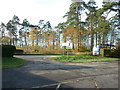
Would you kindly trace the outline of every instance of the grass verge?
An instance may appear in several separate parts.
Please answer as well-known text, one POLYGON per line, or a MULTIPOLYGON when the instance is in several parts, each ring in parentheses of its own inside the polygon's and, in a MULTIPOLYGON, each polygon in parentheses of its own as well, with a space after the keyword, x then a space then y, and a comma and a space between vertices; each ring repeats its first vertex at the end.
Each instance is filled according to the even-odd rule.
POLYGON ((63 62, 76 62, 80 63, 87 62, 94 62, 107 61, 116 61, 119 59, 117 58, 104 57, 100 56, 67 56, 69 57, 65 56, 62 56, 58 57, 51 57, 51 59, 52 59, 63 62))
MULTIPOLYGON (((11 57, 6 57, 2 58, 2 64, 1 68, 3 69, 12 68, 19 67, 24 65, 27 64, 27 61, 19 58, 11 57)), ((1 65, 1 64, 0 63, 0 65, 1 65)))
POLYGON ((64 55, 62 54, 13 54, 16 55, 64 55))

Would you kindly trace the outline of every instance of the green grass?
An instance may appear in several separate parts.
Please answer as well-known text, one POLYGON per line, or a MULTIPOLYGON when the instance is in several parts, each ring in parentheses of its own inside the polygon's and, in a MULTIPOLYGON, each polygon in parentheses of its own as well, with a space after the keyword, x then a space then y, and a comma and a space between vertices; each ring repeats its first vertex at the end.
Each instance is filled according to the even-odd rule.
POLYGON ((61 53, 16 53, 13 55, 64 55, 61 53))
MULTIPOLYGON (((24 65, 27 64, 27 61, 19 58, 11 57, 6 57, 2 58, 2 69, 11 68, 19 67, 24 65)), ((0 65, 1 65, 1 64, 0 63, 0 65)))
POLYGON ((62 57, 52 57, 52 59, 63 62, 94 62, 107 61, 116 61, 119 59, 117 58, 104 57, 100 56, 67 56, 69 57, 65 56, 60 56, 62 57))

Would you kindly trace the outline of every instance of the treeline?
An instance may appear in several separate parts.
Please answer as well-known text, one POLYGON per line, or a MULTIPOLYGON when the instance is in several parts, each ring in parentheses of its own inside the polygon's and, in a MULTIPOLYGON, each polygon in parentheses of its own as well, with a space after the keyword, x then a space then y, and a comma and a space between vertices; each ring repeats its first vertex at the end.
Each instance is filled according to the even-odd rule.
POLYGON ((20 47, 25 46, 35 46, 48 47, 52 46, 54 50, 55 47, 60 47, 61 43, 69 41, 72 45, 72 49, 80 51, 81 49, 86 48, 92 50, 93 46, 99 44, 113 44, 119 39, 118 36, 119 34, 120 36, 119 27, 119 16, 120 18, 119 11, 120 13, 119 5, 120 3, 118 2, 103 2, 103 6, 102 8, 98 8, 96 5, 96 2, 94 2, 90 0, 88 3, 82 2, 75 2, 71 4, 69 10, 63 17, 67 19, 66 22, 59 23, 55 28, 55 29, 52 28, 50 22, 45 22, 44 20, 40 20, 38 24, 39 25, 36 25, 30 24, 28 20, 26 19, 25 18, 21 24, 18 16, 14 15, 12 19, 7 24, 1 23, 0 28, 1 36, 0 41, 1 39, 2 44, 6 44, 20 46, 20 47), (83 18, 86 14, 86 18, 84 21, 83 18), (110 18, 111 13, 114 13, 114 16, 113 14, 110 18))
POLYGON ((93 2, 93 0, 91 0, 87 3, 83 2, 75 2, 71 4, 69 10, 64 16, 64 18, 67 18, 66 22, 60 23, 58 24, 58 28, 62 30, 63 34, 63 38, 65 42, 69 40, 72 44, 72 48, 74 49, 78 49, 79 52, 81 49, 82 48, 90 48, 88 49, 92 50, 93 46, 99 44, 115 44, 116 40, 118 40, 118 37, 120 34, 119 28, 120 30, 119 24, 119 20, 120 14, 119 16, 120 8, 120 2, 103 2, 102 8, 98 8, 96 5, 96 2, 93 2), (84 21, 83 18, 86 14, 86 18, 84 21), (113 13, 115 14, 112 14, 113 13))
POLYGON ((52 45, 50 44, 54 45, 57 44, 57 40, 58 36, 57 32, 53 30, 49 21, 45 22, 43 21, 45 20, 40 20, 38 24, 39 25, 34 25, 30 24, 28 20, 26 19, 25 18, 21 24, 20 22, 20 18, 19 20, 18 16, 14 15, 12 19, 12 20, 9 21, 6 25, 3 23, 2 22, 0 27, 1 27, 0 31, 1 29, 1 38, 2 44, 7 44, 9 45, 22 46, 20 47, 25 46, 45 46, 43 47, 47 46, 45 47, 52 45))

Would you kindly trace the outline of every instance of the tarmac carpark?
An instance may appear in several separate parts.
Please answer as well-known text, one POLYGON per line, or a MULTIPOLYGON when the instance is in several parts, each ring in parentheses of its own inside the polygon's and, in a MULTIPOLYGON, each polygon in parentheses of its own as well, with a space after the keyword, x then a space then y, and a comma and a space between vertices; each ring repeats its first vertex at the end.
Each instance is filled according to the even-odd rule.
POLYGON ((58 61, 48 59, 48 57, 52 57, 56 55, 15 55, 14 57, 22 58, 27 60, 28 62, 28 64, 24 66, 17 68, 6 69, 2 70, 2 88, 99 88, 118 88, 118 71, 119 63, 118 61, 100 62, 82 63, 62 63, 58 61))

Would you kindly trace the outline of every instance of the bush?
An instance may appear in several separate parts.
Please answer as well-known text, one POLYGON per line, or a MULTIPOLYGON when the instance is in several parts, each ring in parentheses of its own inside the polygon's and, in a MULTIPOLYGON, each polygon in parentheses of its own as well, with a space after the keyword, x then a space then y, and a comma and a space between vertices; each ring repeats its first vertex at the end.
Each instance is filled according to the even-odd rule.
MULTIPOLYGON (((22 53, 25 54, 63 54, 63 52, 64 50, 60 48, 57 48, 53 49, 52 47, 46 48, 47 47, 34 46, 26 46, 22 47, 17 47, 17 49, 25 51, 22 53)), ((16 52, 16 54, 17 54, 17 53, 16 52)))
POLYGON ((91 52, 85 51, 87 52, 73 52, 73 54, 80 56, 88 56, 92 55, 92 52, 91 52))
POLYGON ((13 57, 14 54, 16 50, 16 47, 11 45, 2 45, 2 57, 13 57))
POLYGON ((105 56, 113 57, 118 58, 120 58, 120 50, 118 49, 111 49, 101 48, 100 51, 100 55, 105 56))
POLYGON ((79 46, 79 52, 85 52, 87 49, 83 46, 79 46))
POLYGON ((115 49, 111 51, 111 57, 113 57, 120 58, 120 50, 118 49, 119 50, 115 49))
POLYGON ((23 54, 24 51, 20 49, 16 49, 15 54, 23 54))
POLYGON ((111 49, 103 48, 101 48, 100 51, 100 55, 105 56, 111 56, 111 49))

